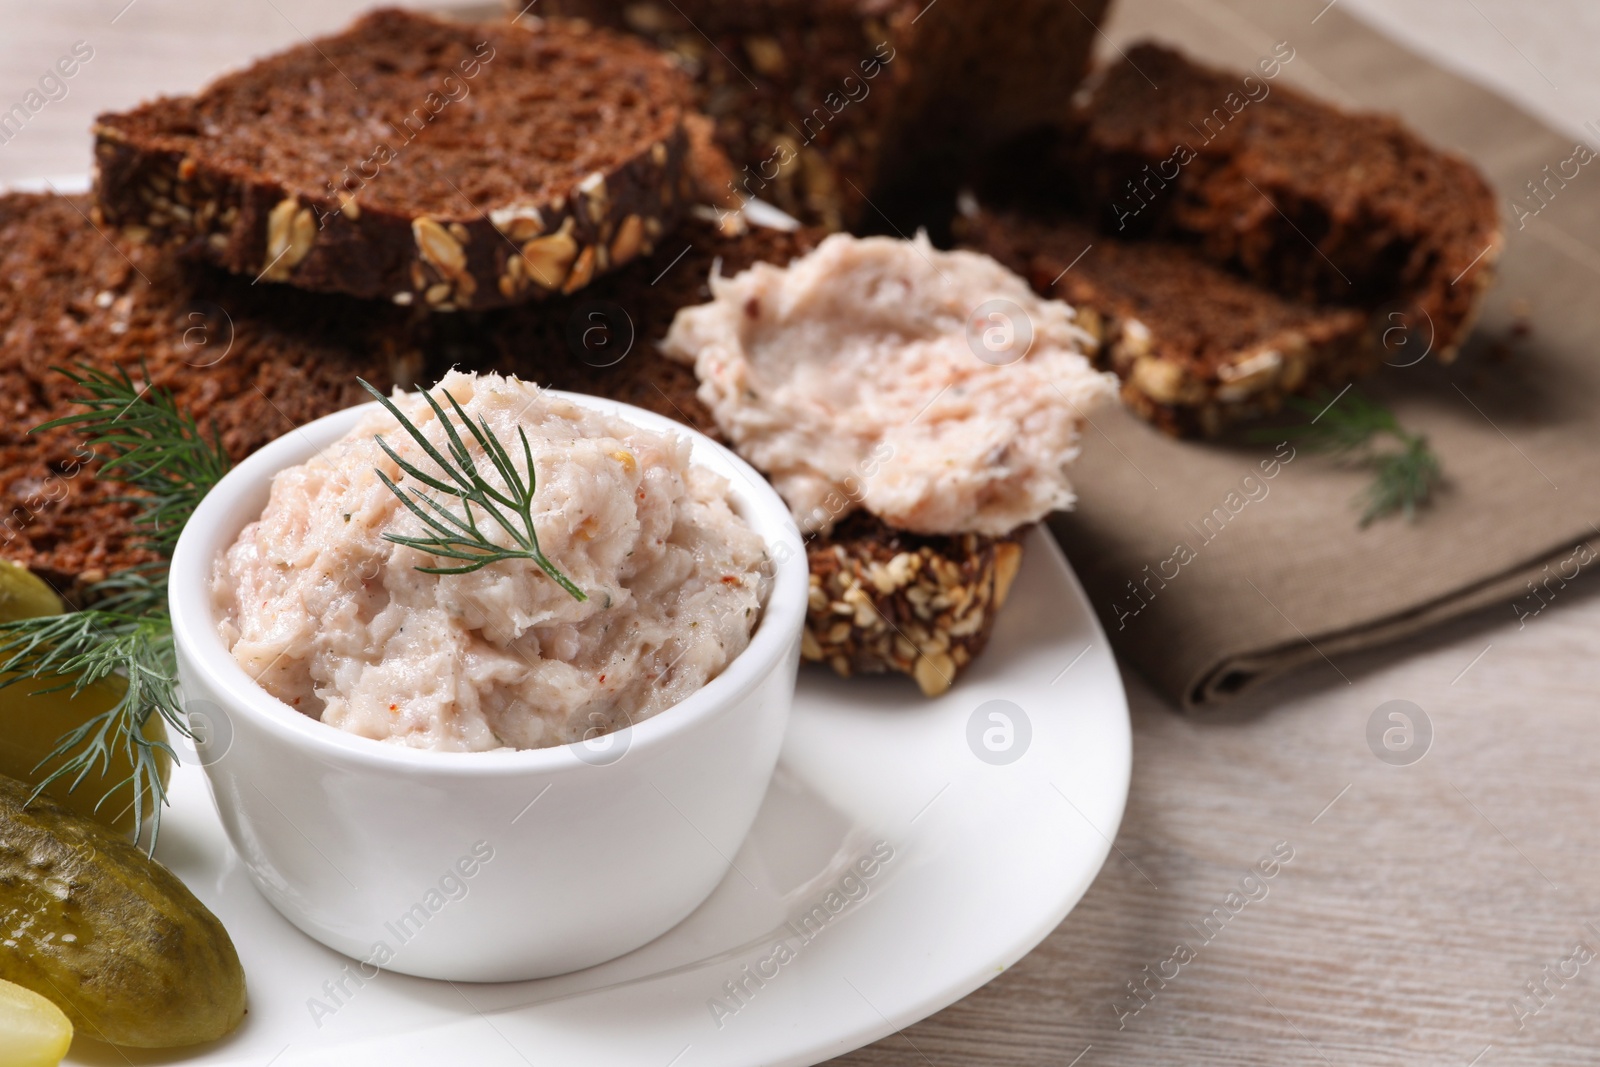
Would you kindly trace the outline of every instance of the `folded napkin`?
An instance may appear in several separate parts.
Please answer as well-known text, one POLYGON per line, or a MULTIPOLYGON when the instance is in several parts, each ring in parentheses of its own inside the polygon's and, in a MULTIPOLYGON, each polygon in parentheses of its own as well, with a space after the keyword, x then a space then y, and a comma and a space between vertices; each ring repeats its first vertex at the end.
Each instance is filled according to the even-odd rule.
MULTIPOLYGON (((1306 7, 1265 0, 1123 0, 1109 35, 1118 42, 1146 34, 1166 39, 1206 61, 1244 69, 1282 40, 1298 51, 1285 77, 1342 105, 1397 112, 1427 139, 1478 162, 1500 194, 1508 242, 1480 324, 1456 364, 1443 366, 1431 355, 1412 366, 1395 366, 1357 388, 1391 407, 1406 430, 1425 433, 1444 467, 1446 486, 1414 522, 1392 517, 1361 528, 1358 497, 1371 475, 1286 443, 1233 446, 1170 440, 1119 409, 1094 415, 1076 471, 1079 510, 1051 522, 1119 654, 1170 699, 1189 710, 1218 704, 1271 676, 1301 667, 1342 674, 1342 658, 1486 606, 1526 625, 1600 561, 1600 157, 1537 199, 1526 187, 1574 156, 1575 138, 1554 133, 1502 99, 1427 62, 1336 9, 1310 23, 1306 7)), ((1396 349, 1393 363, 1410 363, 1417 351, 1396 349)), ((1600 156, 1600 130, 1587 140, 1600 156)))

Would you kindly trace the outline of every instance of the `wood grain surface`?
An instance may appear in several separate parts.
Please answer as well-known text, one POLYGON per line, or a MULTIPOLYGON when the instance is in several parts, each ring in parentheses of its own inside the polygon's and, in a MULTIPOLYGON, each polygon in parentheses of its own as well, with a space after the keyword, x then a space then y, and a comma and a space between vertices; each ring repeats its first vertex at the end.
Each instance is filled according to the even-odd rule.
MULTIPOLYGON (((976 994, 910 1029, 835 1062, 865 1065, 1361 1064, 1426 1065, 1595 1064, 1600 1054, 1600 856, 1594 829, 1600 806, 1600 600, 1578 580, 1521 626, 1507 604, 1394 648, 1340 661, 1339 671, 1314 669, 1280 682, 1224 715, 1185 719, 1128 676, 1135 736, 1133 789, 1114 853, 1082 903, 1038 949, 976 994), (1412 702, 1432 727, 1427 755, 1406 767, 1380 761, 1368 737, 1377 708, 1394 699, 1412 702), (1276 850, 1280 863, 1270 880, 1251 873, 1276 850)), ((0 184, 86 170, 92 115, 162 92, 186 91, 244 60, 338 27, 366 5, 359 0, 251 0, 224 6, 197 0, 8 0, 0 36, 0 110, 21 97, 80 40, 95 54, 19 135, 0 146, 0 184)), ((1276 0, 1302 22, 1305 62, 1294 69, 1306 88, 1350 96, 1316 80, 1318 34, 1359 12, 1430 57, 1477 76, 1572 133, 1600 114, 1600 19, 1591 0, 1521 4, 1514 0, 1276 0)), ((1230 35, 1245 49, 1266 38, 1245 0, 1123 0, 1104 47, 1150 32, 1182 43, 1189 35, 1230 35)))

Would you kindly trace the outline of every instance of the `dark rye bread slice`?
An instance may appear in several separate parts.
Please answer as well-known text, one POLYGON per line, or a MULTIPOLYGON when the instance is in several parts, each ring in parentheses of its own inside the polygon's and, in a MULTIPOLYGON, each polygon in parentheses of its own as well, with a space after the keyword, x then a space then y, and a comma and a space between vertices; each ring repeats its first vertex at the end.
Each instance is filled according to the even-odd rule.
POLYGON ((135 235, 251 278, 441 310, 503 306, 557 291, 570 291, 648 251, 676 223, 691 192, 684 170, 687 81, 665 57, 630 37, 534 19, 466 25, 395 10, 378 10, 337 35, 291 49, 221 79, 196 96, 159 99, 126 113, 101 115, 96 126, 97 199, 106 221, 135 235))
POLYGON ((1470 328, 1503 242, 1493 192, 1472 164, 1428 145, 1392 116, 1342 111, 1272 80, 1207 68, 1168 48, 1141 43, 1104 71, 1076 112, 1064 178, 1083 208, 1097 215, 1106 232, 1164 237, 1192 245, 1207 258, 1294 300, 1395 311, 1439 359, 1451 360, 1470 328))
POLYGON ((70 429, 30 435, 31 427, 75 411, 76 386, 54 368, 122 368, 139 381, 142 361, 153 384, 173 391, 179 405, 207 427, 214 423, 235 459, 305 422, 366 399, 356 380, 361 375, 381 388, 410 383, 424 367, 410 312, 274 287, 251 286, 247 280, 194 265, 177 264, 147 245, 118 248, 89 225, 87 199, 11 193, 0 197, 0 393, 5 407, 0 436, 0 557, 25 565, 72 599, 88 584, 146 559, 117 486, 96 480, 94 455, 70 429))
POLYGON ((1076 309, 1079 323, 1099 341, 1095 362, 1119 375, 1124 403, 1169 434, 1215 436, 1229 425, 1279 410, 1285 397, 1321 386, 1336 386, 1376 368, 1382 351, 1364 312, 1347 307, 1310 304, 1281 297, 1260 285, 1215 266, 1188 247, 1158 240, 1124 241, 1098 233, 1082 219, 974 211, 957 222, 957 232, 965 246, 991 255, 1027 278, 1039 294, 1065 301, 1076 309))
MULTIPOLYGON (((477 364, 562 389, 607 396, 651 410, 720 438, 716 426, 697 397, 693 370, 662 355, 656 348, 679 309, 711 299, 707 279, 714 268, 729 276, 759 261, 783 263, 812 249, 824 234, 815 228, 788 233, 758 227, 731 233, 697 217, 666 241, 656 254, 569 298, 486 314, 479 325, 477 364)), ((808 661, 826 663, 843 676, 890 671, 911 675, 928 696, 943 692, 984 648, 1021 560, 1020 535, 1000 538, 974 536, 930 537, 899 532, 860 512, 842 521, 830 535, 810 535, 806 543, 811 572, 810 606, 802 653, 808 661)))
POLYGON ((1000 9, 990 0, 627 0, 544 0, 539 12, 575 16, 640 34, 674 55, 696 80, 698 106, 715 121, 717 137, 739 170, 733 192, 770 201, 798 218, 825 227, 912 233, 918 223, 944 227, 949 205, 970 161, 982 150, 1034 125, 1057 118, 1080 80, 1107 0, 1013 0, 1000 9))

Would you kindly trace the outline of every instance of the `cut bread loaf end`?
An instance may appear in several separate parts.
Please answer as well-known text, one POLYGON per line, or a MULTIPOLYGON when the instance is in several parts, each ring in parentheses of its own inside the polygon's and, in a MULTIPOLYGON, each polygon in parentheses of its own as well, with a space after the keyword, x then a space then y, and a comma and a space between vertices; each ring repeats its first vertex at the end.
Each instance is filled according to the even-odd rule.
POLYGON ((989 0, 823 0, 814 3, 791 0, 543 0, 540 13, 580 17, 601 26, 632 31, 670 53, 695 80, 697 106, 714 120, 717 138, 736 165, 731 191, 740 198, 758 197, 809 223, 832 229, 913 232, 920 224, 942 229, 965 170, 982 151, 1016 133, 1059 116, 1080 80, 1108 0, 1016 0, 1001 11, 989 0))
POLYGON ((1293 51, 1246 75, 1207 68, 1168 48, 1143 43, 1091 77, 1068 122, 1027 134, 988 158, 976 187, 984 209, 967 203, 957 225, 964 241, 1026 274, 1040 292, 1066 300, 1101 337, 1100 363, 1120 376, 1127 406, 1170 433, 1207 436, 1278 409, 1285 397, 1347 382, 1387 364, 1407 366, 1427 356, 1449 362, 1466 338, 1493 275, 1502 240, 1493 192, 1471 164, 1429 145, 1390 116, 1341 111, 1274 81, 1293 51))
POLYGON ((1203 257, 1293 300, 1398 312, 1440 359, 1452 359, 1469 329, 1503 243, 1494 193, 1472 164, 1430 145, 1391 115, 1343 110, 1276 82, 1206 67, 1167 47, 1141 43, 1099 75, 1075 115, 1069 166, 1076 199, 1111 233, 1172 239, 1193 246, 1203 257))

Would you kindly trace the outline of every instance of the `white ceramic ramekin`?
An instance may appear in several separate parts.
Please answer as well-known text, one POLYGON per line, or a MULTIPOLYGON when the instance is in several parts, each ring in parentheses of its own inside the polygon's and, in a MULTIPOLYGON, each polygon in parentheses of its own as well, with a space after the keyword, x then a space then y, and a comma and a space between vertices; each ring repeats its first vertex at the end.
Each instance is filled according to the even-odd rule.
POLYGON ((214 560, 265 507, 274 473, 307 460, 349 431, 374 404, 333 414, 276 440, 240 464, 207 496, 187 525, 172 559, 170 604, 183 698, 196 728, 197 746, 224 826, 255 884, 277 910, 310 936, 366 965, 427 977, 464 981, 507 981, 549 976, 594 965, 635 949, 669 930, 698 906, 725 875, 768 789, 792 702, 808 590, 807 557, 785 504, 751 467, 712 440, 652 413, 602 399, 562 393, 580 404, 692 438, 694 461, 728 477, 739 513, 765 538, 776 565, 775 583, 751 645, 718 676, 682 703, 599 742, 520 752, 444 753, 409 749, 346 734, 297 712, 259 687, 234 660, 219 635, 208 587, 214 560))

